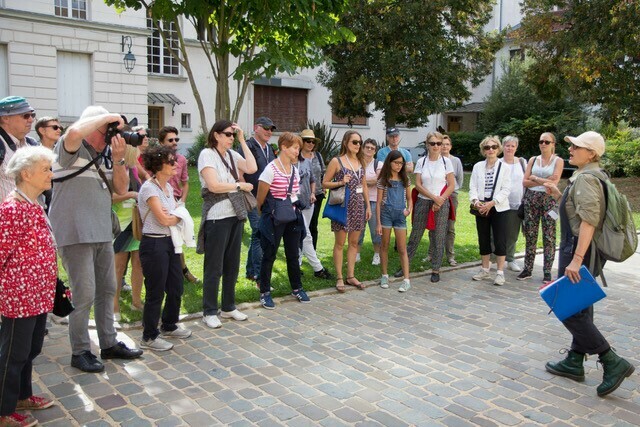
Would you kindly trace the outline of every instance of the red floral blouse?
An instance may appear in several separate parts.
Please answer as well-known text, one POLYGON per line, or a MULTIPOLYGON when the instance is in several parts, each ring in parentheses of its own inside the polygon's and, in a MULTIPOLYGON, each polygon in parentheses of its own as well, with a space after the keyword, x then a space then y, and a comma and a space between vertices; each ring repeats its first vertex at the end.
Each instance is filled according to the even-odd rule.
POLYGON ((57 272, 57 264, 54 244, 44 211, 41 206, 17 200, 10 195, 0 206, 0 313, 7 318, 19 318, 32 317, 52 310, 55 292, 57 272))

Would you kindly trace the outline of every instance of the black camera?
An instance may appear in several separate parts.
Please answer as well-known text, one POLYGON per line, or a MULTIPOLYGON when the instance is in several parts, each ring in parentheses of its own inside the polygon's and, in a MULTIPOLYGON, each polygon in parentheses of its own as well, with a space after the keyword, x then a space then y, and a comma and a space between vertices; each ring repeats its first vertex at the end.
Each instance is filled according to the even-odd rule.
MULTIPOLYGON (((143 141, 144 137, 136 132, 122 131, 117 128, 119 123, 117 122, 113 122, 108 124, 107 129, 105 133, 105 142, 107 145, 111 145, 111 141, 114 136, 119 135, 125 140, 126 144, 136 147, 141 145, 143 141)), ((122 117, 125 123, 131 127, 137 126, 138 123, 137 118, 132 119, 129 123, 124 115, 122 117)))

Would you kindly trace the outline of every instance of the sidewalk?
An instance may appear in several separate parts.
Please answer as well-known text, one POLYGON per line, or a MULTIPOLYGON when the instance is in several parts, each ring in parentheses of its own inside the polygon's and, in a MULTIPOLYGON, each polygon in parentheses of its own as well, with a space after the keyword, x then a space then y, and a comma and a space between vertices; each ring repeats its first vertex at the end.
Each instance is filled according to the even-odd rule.
MULTIPOLYGON (((56 407, 33 413, 45 426, 141 426, 224 425, 243 426, 339 426, 346 425, 387 426, 544 425, 567 426, 640 425, 640 393, 637 373, 628 378, 617 391, 605 398, 597 398, 595 389, 603 377, 592 356, 586 363, 587 381, 580 383, 550 375, 543 369, 546 361, 564 357, 557 352, 569 345, 569 335, 536 293, 542 279, 540 255, 532 280, 517 282, 515 273, 507 272, 507 285, 498 288, 489 281, 475 282, 470 280, 478 265, 442 271, 440 284, 430 284, 428 274, 413 279, 410 292, 397 293, 398 281, 385 291, 374 284, 362 292, 353 288, 344 295, 325 290, 313 296, 310 304, 300 304, 291 297, 276 301, 277 310, 247 309, 248 322, 223 321, 222 329, 207 330, 199 319, 184 322, 195 334, 164 353, 147 352, 139 361, 107 361, 105 374, 86 374, 70 367, 70 353, 66 326, 53 325, 34 367, 35 389, 57 399, 56 407)), ((637 277, 638 253, 623 264, 609 264, 605 269, 608 282, 607 298, 596 305, 596 322, 618 353, 640 368, 640 288, 637 277)), ((121 332, 118 338, 136 346, 142 331, 134 329, 121 332)))

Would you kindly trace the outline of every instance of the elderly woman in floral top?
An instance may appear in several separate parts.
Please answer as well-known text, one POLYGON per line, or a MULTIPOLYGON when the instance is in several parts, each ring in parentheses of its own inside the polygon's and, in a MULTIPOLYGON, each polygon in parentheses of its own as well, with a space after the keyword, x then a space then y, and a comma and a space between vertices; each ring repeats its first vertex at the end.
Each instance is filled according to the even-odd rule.
POLYGON ((31 146, 18 149, 6 166, 6 174, 15 178, 16 187, 0 206, 0 313, 2 317, 2 326, 0 330, 0 425, 32 426, 38 421, 30 415, 20 414, 16 410, 35 410, 49 408, 53 403, 50 399, 33 395, 31 381, 33 360, 41 351, 44 339, 47 314, 53 308, 57 271, 55 243, 44 209, 35 201, 46 190, 51 189, 51 166, 56 156, 44 146, 31 146))

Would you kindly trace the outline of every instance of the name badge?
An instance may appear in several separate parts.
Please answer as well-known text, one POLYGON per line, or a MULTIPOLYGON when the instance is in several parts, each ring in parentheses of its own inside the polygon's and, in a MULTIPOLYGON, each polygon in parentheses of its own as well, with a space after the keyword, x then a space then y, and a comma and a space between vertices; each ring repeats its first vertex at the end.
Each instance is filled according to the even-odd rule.
POLYGON ((363 188, 362 186, 358 186, 356 189, 356 193, 358 194, 362 194, 363 192, 363 188))
POLYGON ((556 221, 557 221, 559 217, 556 211, 552 209, 547 213, 549 216, 551 218, 556 221))
POLYGON ((298 196, 294 194, 294 195, 291 196, 291 202, 294 203, 298 201, 298 196))

